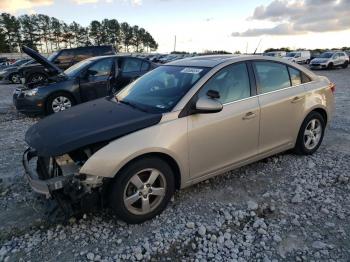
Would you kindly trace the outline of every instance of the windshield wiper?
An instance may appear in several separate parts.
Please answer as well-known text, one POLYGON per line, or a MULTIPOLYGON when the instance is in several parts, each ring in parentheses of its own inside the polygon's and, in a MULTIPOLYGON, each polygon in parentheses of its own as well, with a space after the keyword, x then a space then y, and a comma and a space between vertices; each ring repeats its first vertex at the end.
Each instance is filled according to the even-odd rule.
POLYGON ((144 112, 148 113, 148 111, 134 104, 129 102, 129 101, 122 100, 118 100, 116 96, 116 98, 117 102, 125 104, 130 106, 131 107, 144 112))

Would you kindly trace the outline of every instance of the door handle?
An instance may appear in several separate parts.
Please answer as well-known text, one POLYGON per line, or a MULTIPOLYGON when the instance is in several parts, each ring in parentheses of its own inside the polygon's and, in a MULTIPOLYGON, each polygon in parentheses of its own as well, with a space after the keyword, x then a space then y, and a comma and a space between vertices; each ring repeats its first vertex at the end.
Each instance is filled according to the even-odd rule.
POLYGON ((248 120, 256 117, 256 114, 253 112, 250 112, 246 113, 246 115, 241 119, 245 120, 248 120))
POLYGON ((294 97, 291 101, 291 103, 296 103, 302 101, 305 97, 304 96, 300 97, 296 96, 298 97, 294 97))

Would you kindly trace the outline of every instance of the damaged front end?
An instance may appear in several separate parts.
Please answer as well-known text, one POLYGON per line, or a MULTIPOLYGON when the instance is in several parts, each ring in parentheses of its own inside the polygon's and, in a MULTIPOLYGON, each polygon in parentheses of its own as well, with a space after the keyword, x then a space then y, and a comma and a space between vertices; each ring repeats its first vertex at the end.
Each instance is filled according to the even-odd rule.
POLYGON ((99 208, 104 205, 104 197, 107 185, 108 178, 90 175, 82 174, 78 171, 93 153, 93 149, 88 148, 78 150, 56 157, 43 157, 38 155, 35 149, 29 148, 24 152, 23 159, 23 163, 26 177, 32 189, 36 192, 44 195, 57 201, 58 206, 63 210, 67 218, 77 214, 99 208))

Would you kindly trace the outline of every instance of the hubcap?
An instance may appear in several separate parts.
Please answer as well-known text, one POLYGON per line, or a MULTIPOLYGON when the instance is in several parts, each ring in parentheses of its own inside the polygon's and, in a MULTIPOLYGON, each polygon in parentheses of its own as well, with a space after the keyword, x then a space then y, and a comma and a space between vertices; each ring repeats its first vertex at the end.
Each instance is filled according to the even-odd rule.
POLYGON ((151 168, 149 169, 145 169, 132 176, 128 182, 124 191, 123 198, 125 206, 130 213, 137 215, 144 215, 149 213, 156 209, 162 201, 164 199, 166 187, 166 181, 164 175, 160 171, 156 169, 151 168))
POLYGON ((312 119, 308 124, 304 132, 304 144, 307 149, 310 150, 314 149, 319 143, 322 135, 322 126, 319 120, 317 119, 312 119))
POLYGON ((66 97, 62 96, 59 96, 55 98, 52 103, 52 109, 55 113, 61 111, 65 110, 71 107, 72 105, 70 99, 66 97))

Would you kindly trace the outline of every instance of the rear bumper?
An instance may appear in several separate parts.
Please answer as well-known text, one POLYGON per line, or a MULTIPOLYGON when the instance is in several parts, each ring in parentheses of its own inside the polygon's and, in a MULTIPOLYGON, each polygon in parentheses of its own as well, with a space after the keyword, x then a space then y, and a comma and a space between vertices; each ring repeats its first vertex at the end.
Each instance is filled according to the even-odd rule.
POLYGON ((25 176, 29 184, 34 191, 40 194, 47 195, 45 196, 50 197, 52 192, 56 190, 62 189, 65 185, 71 181, 72 177, 73 176, 61 176, 48 179, 44 180, 39 179, 37 172, 31 169, 30 165, 30 161, 34 158, 38 156, 37 155, 36 151, 30 148, 29 148, 24 152, 23 156, 23 160, 22 160, 25 172, 25 176))

